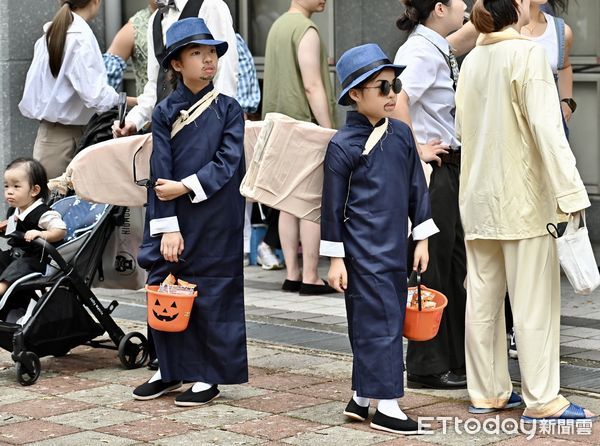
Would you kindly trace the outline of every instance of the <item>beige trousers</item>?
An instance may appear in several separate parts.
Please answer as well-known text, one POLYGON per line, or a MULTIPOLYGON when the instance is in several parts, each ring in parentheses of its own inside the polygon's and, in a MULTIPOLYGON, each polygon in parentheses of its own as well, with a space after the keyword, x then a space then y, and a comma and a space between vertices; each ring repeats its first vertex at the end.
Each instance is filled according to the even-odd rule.
POLYGON ((83 133, 85 126, 66 125, 41 121, 34 145, 33 154, 33 158, 39 161, 45 168, 49 179, 55 178, 63 174, 74 155, 77 144, 83 133))
POLYGON ((512 308, 522 382, 522 396, 527 406, 524 415, 534 417, 543 417, 552 415, 568 405, 568 401, 559 394, 560 284, 559 264, 554 240, 549 235, 523 240, 466 240, 467 267, 466 348, 466 366, 469 396, 474 406, 486 408, 500 408, 505 405, 513 389, 508 369, 507 347, 504 312, 504 299, 507 284, 512 308))

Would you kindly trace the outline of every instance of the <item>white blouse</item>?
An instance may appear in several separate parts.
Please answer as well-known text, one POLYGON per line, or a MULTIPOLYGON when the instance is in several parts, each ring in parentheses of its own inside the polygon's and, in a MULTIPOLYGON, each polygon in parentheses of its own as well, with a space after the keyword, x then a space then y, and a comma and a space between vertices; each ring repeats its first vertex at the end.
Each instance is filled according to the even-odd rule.
MULTIPOLYGON (((98 43, 91 29, 84 19, 73 12, 73 21, 67 32, 62 66, 56 78, 51 73, 45 34, 35 43, 33 60, 26 79, 23 97, 19 105, 20 112, 28 118, 69 125, 86 125, 94 113, 107 111, 117 105, 119 96, 115 90, 108 85, 106 71, 98 43)), ((44 27, 44 34, 51 24, 47 23, 44 27)))

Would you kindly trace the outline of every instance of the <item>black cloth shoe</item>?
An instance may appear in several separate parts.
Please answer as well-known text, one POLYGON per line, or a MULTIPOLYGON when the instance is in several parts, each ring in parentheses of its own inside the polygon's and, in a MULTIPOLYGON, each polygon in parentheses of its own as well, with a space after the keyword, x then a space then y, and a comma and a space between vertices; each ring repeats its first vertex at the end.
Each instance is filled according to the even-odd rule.
POLYGON ((329 286, 324 279, 322 285, 301 283, 299 290, 299 295, 318 295, 334 293, 339 293, 335 289, 329 286))
POLYGON ((147 366, 147 369, 151 370, 156 371, 159 369, 159 363, 157 358, 155 358, 155 359, 149 362, 147 366))
POLYGON ((369 406, 364 407, 359 405, 352 397, 344 410, 343 414, 348 417, 354 420, 361 421, 365 421, 368 416, 369 406))
POLYGON ((436 389, 462 389, 467 387, 466 375, 457 375, 452 372, 446 372, 441 374, 427 375, 415 375, 407 372, 407 388, 419 388, 424 387, 436 389))
POLYGON ((419 429, 418 423, 410 418, 403 420, 385 415, 377 410, 370 424, 371 428, 387 432, 409 435, 421 434, 424 432, 419 429))
POLYGON ((175 405, 184 407, 195 406, 203 405, 208 403, 216 398, 220 395, 220 392, 217 385, 213 385, 213 386, 206 390, 199 392, 193 392, 192 390, 193 386, 186 391, 182 393, 175 398, 175 405))
POLYGON ((175 381, 165 382, 161 380, 159 380, 152 382, 147 382, 139 386, 134 389, 133 394, 134 399, 139 400, 149 400, 157 398, 164 394, 177 389, 182 385, 182 381, 175 381))
POLYGON ((296 292, 300 291, 300 290, 302 283, 301 281, 296 281, 288 280, 286 279, 283 283, 281 288, 283 291, 292 292, 296 292))

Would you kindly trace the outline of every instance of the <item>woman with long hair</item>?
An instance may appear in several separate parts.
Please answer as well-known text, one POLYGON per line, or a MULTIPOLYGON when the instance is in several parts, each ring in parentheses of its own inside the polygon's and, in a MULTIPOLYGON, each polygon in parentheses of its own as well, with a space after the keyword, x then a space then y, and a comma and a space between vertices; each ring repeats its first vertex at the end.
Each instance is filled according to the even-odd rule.
POLYGON ((558 222, 557 210, 564 214, 577 213, 591 205, 562 127, 562 119, 552 73, 543 48, 520 34, 522 27, 529 22, 530 0, 477 0, 470 18, 480 34, 476 47, 464 60, 456 94, 456 129, 462 145, 459 204, 464 229, 467 259, 466 364, 471 413, 488 413, 525 404, 522 421, 527 423, 563 419, 594 419, 592 413, 570 402, 560 394, 559 364, 560 314, 560 274, 555 242, 546 229, 547 223, 558 222), (522 397, 513 392, 506 353, 504 299, 507 285, 519 347, 522 397))
POLYGON ((33 60, 27 75, 23 97, 19 105, 20 112, 26 117, 40 121, 37 137, 34 145, 33 156, 43 164, 50 179, 62 174, 73 156, 76 146, 85 126, 94 113, 107 111, 118 104, 119 94, 108 85, 105 67, 97 41, 88 23, 97 15, 102 0, 60 0, 61 6, 51 22, 44 26, 44 35, 35 43, 33 60))

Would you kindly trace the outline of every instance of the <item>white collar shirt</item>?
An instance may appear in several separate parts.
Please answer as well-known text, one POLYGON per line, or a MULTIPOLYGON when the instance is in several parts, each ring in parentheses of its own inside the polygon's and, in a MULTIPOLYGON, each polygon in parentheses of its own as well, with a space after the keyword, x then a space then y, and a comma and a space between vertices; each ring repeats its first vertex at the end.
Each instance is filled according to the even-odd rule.
MULTIPOLYGON (((200 8, 198 16, 204 20, 214 38, 228 43, 228 51, 219 59, 217 72, 214 83, 216 89, 221 93, 235 98, 237 90, 238 56, 236 45, 236 38, 231 14, 228 5, 222 0, 205 0, 200 8)), ((153 35, 153 24, 156 11, 149 20, 147 39, 148 39, 148 63, 147 68, 148 80, 141 95, 137 97, 138 105, 128 113, 126 120, 134 123, 139 130, 151 119, 153 110, 156 104, 157 96, 156 92, 158 75, 161 68, 155 55, 153 35)), ((167 8, 162 19, 163 42, 166 42, 166 33, 169 27, 178 20, 188 0, 175 0, 175 8, 167 8)))
MULTIPOLYGON (((117 105, 119 96, 115 90, 108 85, 106 70, 98 44, 91 28, 78 14, 73 13, 73 21, 67 32, 62 66, 56 78, 51 74, 45 34, 35 43, 33 60, 26 78, 23 97, 19 105, 20 112, 27 118, 69 125, 86 125, 94 113, 107 111, 117 105)), ((48 22, 44 27, 44 34, 50 25, 48 22)))
POLYGON ((402 88, 408 96, 410 105, 410 114, 413 126, 413 130, 419 143, 424 144, 434 139, 439 139, 456 150, 460 147, 460 143, 456 137, 454 120, 455 108, 455 93, 448 58, 450 47, 448 41, 438 33, 422 25, 418 25, 396 54, 394 63, 407 66, 400 76, 402 83, 402 88))

